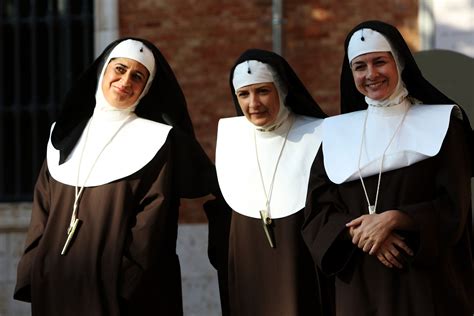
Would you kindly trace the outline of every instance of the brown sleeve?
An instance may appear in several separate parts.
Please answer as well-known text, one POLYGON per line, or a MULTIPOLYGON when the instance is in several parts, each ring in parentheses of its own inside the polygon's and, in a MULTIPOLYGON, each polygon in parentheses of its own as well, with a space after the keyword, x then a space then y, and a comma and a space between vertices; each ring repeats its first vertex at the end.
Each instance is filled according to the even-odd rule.
POLYGON ((434 200, 426 201, 411 205, 400 206, 400 210, 412 217, 416 222, 419 232, 419 248, 414 257, 413 264, 429 265, 435 262, 440 250, 451 247, 458 242, 469 223, 469 219, 471 196, 470 190, 471 158, 465 133, 462 126, 462 122, 452 117, 448 131, 440 151, 433 159, 437 160, 436 192, 439 192, 434 200))
POLYGON ((169 216, 177 216, 178 212, 170 210, 173 206, 171 198, 170 171, 170 166, 168 156, 164 155, 162 162, 157 166, 153 166, 154 170, 159 169, 157 175, 148 174, 143 177, 154 177, 150 186, 142 197, 140 197, 139 205, 129 233, 123 254, 119 282, 119 293, 121 297, 128 299, 132 297, 137 289, 144 280, 143 279, 154 267, 160 255, 166 256, 161 251, 166 245, 167 240, 162 240, 168 236, 164 231, 166 229, 166 223, 170 223, 169 216))
POLYGON ((32 209, 31 219, 28 231, 23 254, 20 259, 17 269, 17 281, 14 292, 14 299, 29 302, 31 302, 31 295, 30 291, 31 283, 31 265, 35 257, 38 244, 42 236, 48 219, 48 215, 50 204, 49 195, 50 197, 49 184, 50 176, 47 167, 46 162, 44 162, 39 174, 34 191, 34 197, 32 209))
POLYGON ((349 214, 347 207, 343 202, 338 193, 337 185, 330 181, 325 171, 322 149, 320 148, 312 167, 309 182, 308 193, 305 211, 305 221, 302 230, 303 238, 312 255, 313 259, 324 274, 331 275, 343 270, 350 259, 355 249, 349 238, 346 238, 347 231, 345 224, 355 217, 349 214))

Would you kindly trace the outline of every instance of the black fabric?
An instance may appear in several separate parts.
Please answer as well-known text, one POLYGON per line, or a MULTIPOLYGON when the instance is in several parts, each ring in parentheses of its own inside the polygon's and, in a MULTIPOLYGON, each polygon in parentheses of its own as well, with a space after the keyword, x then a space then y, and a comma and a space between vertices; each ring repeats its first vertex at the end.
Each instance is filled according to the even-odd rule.
MULTIPOLYGON (((367 28, 377 31, 384 35, 398 55, 404 61, 404 69, 402 70, 401 77, 409 93, 409 96, 413 97, 425 104, 456 104, 456 102, 445 95, 424 78, 408 46, 403 37, 396 27, 381 21, 373 20, 360 23, 350 31, 345 40, 344 47, 345 51, 340 80, 341 110, 341 114, 366 109, 367 105, 363 94, 358 91, 355 85, 347 54, 349 42, 353 34, 360 29, 367 28)), ((462 112, 463 117, 464 129, 469 138, 471 151, 474 155, 474 135, 467 115, 463 109, 459 106, 462 112)))
POLYGON ((175 155, 173 159, 178 168, 176 168, 173 181, 175 190, 180 197, 189 199, 201 197, 212 193, 215 197, 220 195, 218 187, 216 171, 213 164, 197 140, 184 132, 177 128, 173 128, 170 136, 173 140, 172 144, 175 155))
POLYGON ((259 49, 249 49, 242 54, 236 61, 230 72, 230 76, 229 80, 232 96, 237 113, 241 117, 243 113, 238 103, 232 81, 235 68, 238 64, 248 60, 256 60, 270 65, 278 74, 283 83, 285 83, 288 90, 288 93, 284 101, 286 106, 290 108, 293 112, 297 114, 320 118, 328 117, 321 109, 286 60, 276 53, 259 49))
POLYGON ((100 72, 111 50, 119 43, 127 39, 133 39, 143 42, 154 54, 156 74, 148 92, 140 101, 136 108, 135 113, 140 117, 173 126, 194 137, 193 127, 187 110, 185 98, 173 72, 167 61, 155 45, 146 40, 132 37, 128 37, 113 41, 80 77, 67 94, 63 102, 61 111, 51 136, 52 145, 60 151, 60 163, 64 162, 74 148, 95 108, 95 96, 100 72))

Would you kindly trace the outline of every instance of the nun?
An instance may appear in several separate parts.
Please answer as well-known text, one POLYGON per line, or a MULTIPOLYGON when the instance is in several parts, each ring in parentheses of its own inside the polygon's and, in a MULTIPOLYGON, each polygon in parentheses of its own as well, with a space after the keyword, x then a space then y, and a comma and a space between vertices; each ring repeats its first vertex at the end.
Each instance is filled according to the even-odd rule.
POLYGON ((310 169, 321 142, 321 124, 325 115, 284 58, 272 52, 256 49, 251 49, 244 52, 237 60, 230 73, 230 86, 237 116, 220 119, 218 126, 216 163, 219 185, 225 200, 232 210, 228 250, 228 296, 231 315, 321 315, 320 293, 317 275, 310 254, 302 239, 301 230, 310 169))
POLYGON ((153 44, 143 39, 126 38, 112 42, 79 79, 66 96, 61 114, 51 128, 46 157, 35 186, 31 221, 23 254, 18 265, 18 272, 14 298, 31 303, 32 315, 182 315, 180 267, 176 251, 177 226, 180 197, 193 198, 207 195, 217 188, 217 181, 212 164, 195 139, 184 96, 167 61, 153 44))
POLYGON ((474 293, 470 196, 470 181, 472 170, 472 132, 467 117, 462 109, 423 78, 404 39, 395 27, 380 21, 367 21, 356 26, 347 36, 341 78, 341 115, 329 118, 323 124, 323 144, 318 154, 310 177, 303 235, 315 262, 325 275, 335 276, 335 298, 336 314, 341 316, 384 315, 473 315, 474 293))

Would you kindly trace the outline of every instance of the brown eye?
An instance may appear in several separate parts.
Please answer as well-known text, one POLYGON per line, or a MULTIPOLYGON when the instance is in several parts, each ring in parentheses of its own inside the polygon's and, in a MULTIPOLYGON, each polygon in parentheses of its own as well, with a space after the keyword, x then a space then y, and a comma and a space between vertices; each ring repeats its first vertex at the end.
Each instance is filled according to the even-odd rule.
POLYGON ((363 64, 355 64, 357 65, 353 65, 352 69, 355 71, 360 71, 364 69, 365 69, 365 65, 363 64))
POLYGON ((125 68, 120 65, 119 65, 115 66, 116 73, 117 72, 121 74, 125 73, 125 68))
POLYGON ((143 76, 139 75, 141 74, 136 73, 133 75, 133 79, 138 82, 140 82, 144 80, 143 76))

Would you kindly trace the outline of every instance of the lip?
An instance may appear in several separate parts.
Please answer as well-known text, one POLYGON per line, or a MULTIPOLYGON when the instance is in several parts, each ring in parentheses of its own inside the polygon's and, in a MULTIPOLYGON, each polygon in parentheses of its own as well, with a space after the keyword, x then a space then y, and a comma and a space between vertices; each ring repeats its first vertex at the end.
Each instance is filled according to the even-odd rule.
POLYGON ((129 93, 128 89, 117 86, 113 86, 114 90, 120 94, 125 95, 129 95, 129 93))
POLYGON ((249 113, 251 117, 258 118, 268 117, 267 116, 267 112, 259 112, 257 113, 249 113))
POLYGON ((265 109, 266 110, 262 109, 260 110, 255 110, 249 111, 249 114, 252 115, 260 115, 268 113, 269 112, 265 109))
POLYGON ((378 89, 383 86, 386 82, 386 80, 382 80, 380 81, 375 82, 367 83, 365 86, 370 89, 378 89))

